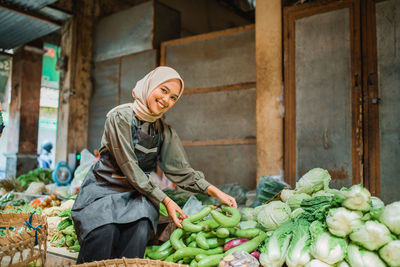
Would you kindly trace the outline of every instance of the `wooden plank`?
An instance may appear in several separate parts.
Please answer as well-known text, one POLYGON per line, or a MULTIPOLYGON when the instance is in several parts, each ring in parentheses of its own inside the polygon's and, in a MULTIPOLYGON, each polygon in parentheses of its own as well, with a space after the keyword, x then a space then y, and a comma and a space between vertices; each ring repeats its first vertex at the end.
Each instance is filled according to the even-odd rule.
POLYGON ((232 91, 237 90, 254 88, 256 87, 256 83, 252 82, 247 82, 249 83, 243 83, 231 85, 223 86, 219 86, 206 88, 202 88, 184 89, 186 90, 182 93, 185 94, 191 94, 206 93, 213 92, 228 91, 232 91))
POLYGON ((162 42, 161 45, 164 46, 180 44, 201 40, 203 40, 219 36, 229 35, 245 31, 254 30, 256 25, 252 24, 250 25, 242 26, 214 32, 196 35, 188 37, 162 42))
POLYGON ((296 106, 295 75, 295 61, 294 63, 295 55, 295 49, 294 45, 295 39, 293 11, 285 7, 284 12, 284 74, 285 92, 284 96, 285 106, 285 121, 284 144, 284 168, 285 176, 284 174, 285 181, 293 187, 295 186, 296 178, 295 143, 296 137, 295 116, 296 106))
POLYGON ((364 184, 371 194, 380 197, 380 137, 379 114, 379 105, 371 103, 371 99, 379 97, 377 62, 377 49, 376 26, 375 0, 362 1, 361 7, 362 31, 362 43, 367 45, 362 46, 362 53, 363 63, 362 68, 363 74, 363 96, 364 126, 363 130, 365 134, 364 135, 364 184))
POLYGON ((173 40, 162 42, 160 46, 160 65, 165 67, 166 63, 166 47, 170 45, 174 45, 186 43, 195 41, 202 40, 219 36, 223 36, 237 33, 245 31, 254 30, 256 25, 252 24, 250 25, 242 26, 240 27, 223 30, 214 32, 187 37, 173 40))
POLYGON ((360 4, 359 0, 355 0, 350 2, 349 10, 350 14, 350 26, 351 32, 350 36, 351 50, 351 66, 352 86, 351 91, 352 113, 352 146, 353 184, 357 184, 362 183, 363 177, 363 156, 364 152, 363 145, 363 128, 362 99, 362 94, 361 75, 362 71, 361 64, 361 52, 360 9, 359 10, 360 4))
POLYGON ((244 138, 240 139, 226 139, 210 140, 182 141, 182 145, 186 147, 195 146, 211 146, 230 145, 241 145, 256 144, 256 138, 244 138))

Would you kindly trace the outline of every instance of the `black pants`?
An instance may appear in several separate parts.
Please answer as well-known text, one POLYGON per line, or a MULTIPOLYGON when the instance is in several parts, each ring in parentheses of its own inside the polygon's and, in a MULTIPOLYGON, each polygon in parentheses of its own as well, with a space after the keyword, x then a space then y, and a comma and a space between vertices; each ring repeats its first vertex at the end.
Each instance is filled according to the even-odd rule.
POLYGON ((109 224, 99 227, 92 231, 83 239, 77 261, 77 264, 88 262, 125 257, 130 258, 143 258, 146 245, 152 232, 151 222, 147 219, 141 219, 132 223, 124 224, 109 224))

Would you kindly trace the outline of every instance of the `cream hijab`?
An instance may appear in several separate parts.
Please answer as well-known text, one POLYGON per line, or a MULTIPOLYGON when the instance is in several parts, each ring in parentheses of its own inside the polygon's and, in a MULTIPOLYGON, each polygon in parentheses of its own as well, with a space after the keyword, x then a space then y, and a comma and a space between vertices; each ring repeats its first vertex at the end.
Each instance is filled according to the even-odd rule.
POLYGON ((155 114, 150 111, 147 104, 147 101, 152 92, 156 87, 165 82, 172 79, 176 79, 180 80, 181 84, 181 89, 178 98, 182 95, 184 88, 184 83, 178 72, 173 69, 165 66, 161 66, 156 68, 145 76, 140 80, 136 84, 132 91, 132 95, 135 100, 133 103, 125 104, 118 106, 114 108, 108 112, 107 117, 111 113, 118 108, 130 106, 132 108, 135 114, 140 120, 149 122, 153 122, 162 117, 163 113, 159 114, 155 114))

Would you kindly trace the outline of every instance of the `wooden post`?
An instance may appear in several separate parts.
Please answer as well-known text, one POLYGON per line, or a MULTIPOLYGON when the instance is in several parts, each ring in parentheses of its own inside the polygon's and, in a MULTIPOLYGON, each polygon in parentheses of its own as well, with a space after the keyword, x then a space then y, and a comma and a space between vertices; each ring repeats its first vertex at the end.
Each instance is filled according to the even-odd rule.
POLYGON ((38 124, 40 108, 40 94, 42 71, 42 57, 41 48, 37 48, 31 49, 28 45, 15 50, 12 66, 12 84, 10 114, 8 129, 8 136, 7 149, 9 152, 7 155, 7 163, 6 176, 12 175, 17 176, 37 167, 37 151, 38 129, 38 124))
POLYGON ((91 76, 92 46, 93 41, 92 37, 94 21, 96 16, 95 0, 88 1, 75 1, 73 11, 74 15, 73 18, 63 24, 61 46, 62 56, 61 58, 65 64, 61 72, 61 77, 57 135, 57 144, 56 161, 67 160, 68 154, 78 152, 87 147, 88 141, 88 128, 89 108, 90 98, 92 90, 91 76))
POLYGON ((283 103, 282 72, 282 14, 281 0, 269 0, 267 1, 258 1, 256 9, 256 54, 257 76, 257 100, 256 104, 257 144, 257 177, 264 175, 275 175, 280 174, 283 169, 283 115, 284 110, 283 103))

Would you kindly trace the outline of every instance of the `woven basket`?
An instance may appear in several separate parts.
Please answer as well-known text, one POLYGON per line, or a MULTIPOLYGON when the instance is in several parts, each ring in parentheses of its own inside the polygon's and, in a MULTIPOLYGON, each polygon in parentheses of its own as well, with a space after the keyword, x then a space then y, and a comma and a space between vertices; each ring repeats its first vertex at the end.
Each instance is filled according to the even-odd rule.
POLYGON ((13 267, 26 266, 32 261, 36 267, 39 260, 41 265, 43 266, 46 258, 47 244, 47 221, 46 216, 28 213, 14 213, 4 214, 0 213, 0 226, 5 231, 5 236, 0 238, 0 266, 11 266, 13 267), (36 231, 27 226, 28 221, 34 228, 38 227, 36 231), (38 247, 35 249, 35 239, 38 243, 38 247))
POLYGON ((186 265, 155 260, 144 259, 136 258, 130 259, 132 258, 124 258, 124 257, 121 259, 117 259, 98 261, 76 265, 71 266, 74 267, 104 267, 102 266, 109 267, 136 267, 155 266, 168 267, 172 267, 189 266, 187 265, 186 265))

